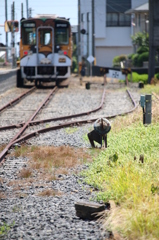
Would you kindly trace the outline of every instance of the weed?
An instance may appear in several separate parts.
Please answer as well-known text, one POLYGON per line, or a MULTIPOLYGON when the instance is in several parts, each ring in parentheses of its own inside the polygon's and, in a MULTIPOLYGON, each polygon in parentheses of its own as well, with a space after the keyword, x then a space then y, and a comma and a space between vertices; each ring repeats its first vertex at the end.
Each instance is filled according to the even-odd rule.
POLYGON ((1 226, 0 224, 0 237, 2 235, 6 235, 12 226, 14 226, 15 223, 13 222, 12 224, 8 225, 8 224, 4 222, 3 221, 1 226))
POLYGON ((62 194, 60 193, 59 192, 52 189, 48 189, 46 190, 45 190, 39 193, 38 196, 45 197, 54 196, 58 195, 58 196, 62 194))
POLYGON ((153 102, 152 109, 152 124, 145 127, 142 123, 142 111, 140 106, 134 113, 129 114, 128 116, 118 117, 113 121, 111 134, 109 134, 108 143, 109 147, 105 150, 101 151, 99 155, 94 160, 87 170, 82 173, 87 183, 98 189, 96 199, 111 203, 111 210, 106 218, 103 219, 106 228, 114 232, 118 232, 124 239, 149 239, 158 239, 159 233, 159 217, 158 212, 159 194, 159 180, 158 176, 159 166, 159 118, 158 103, 153 102))
POLYGON ((21 207, 16 205, 15 205, 12 210, 14 212, 20 212, 21 211, 21 207))
POLYGON ((72 134, 78 131, 78 128, 76 127, 69 127, 71 128, 67 127, 69 128, 65 128, 65 132, 68 134, 72 134))
POLYGON ((148 85, 144 86, 144 88, 139 91, 144 94, 146 93, 147 94, 152 94, 152 92, 156 92, 154 93, 159 94, 159 84, 154 85, 156 86, 152 85, 148 85))
POLYGON ((32 174, 32 170, 28 168, 24 169, 26 168, 22 169, 19 173, 19 177, 22 178, 29 178, 32 174))
POLYGON ((6 198, 4 193, 0 191, 0 200, 6 198))
POLYGON ((24 156, 22 157, 26 156, 26 154, 28 149, 27 145, 26 147, 25 145, 20 147, 16 145, 14 149, 14 156, 17 157, 24 156))
POLYGON ((3 178, 0 177, 0 184, 4 183, 3 182, 3 178))
MULTIPOLYGON (((20 171, 18 175, 18 179, 8 182, 8 186, 12 187, 14 194, 19 197, 25 197, 20 193, 21 189, 28 189, 32 184, 37 186, 37 182, 42 180, 47 188, 52 180, 62 179, 57 177, 61 174, 68 174, 70 169, 77 165, 87 162, 91 161, 92 159, 89 149, 83 149, 73 148, 66 146, 55 147, 49 146, 38 147, 34 146, 21 146, 25 151, 30 159, 27 164, 28 166, 24 168, 20 171)), ((24 151, 19 151, 20 154, 24 151)))
POLYGON ((5 145, 0 145, 0 152, 2 152, 5 147, 5 145))

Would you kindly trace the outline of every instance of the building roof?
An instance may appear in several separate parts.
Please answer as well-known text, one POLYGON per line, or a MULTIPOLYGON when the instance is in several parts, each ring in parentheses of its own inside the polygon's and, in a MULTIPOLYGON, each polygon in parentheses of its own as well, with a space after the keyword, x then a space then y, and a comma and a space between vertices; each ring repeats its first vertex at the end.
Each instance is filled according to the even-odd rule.
POLYGON ((137 13, 145 13, 149 11, 149 3, 144 3, 146 4, 143 4, 133 9, 130 9, 125 12, 126 14, 137 13))

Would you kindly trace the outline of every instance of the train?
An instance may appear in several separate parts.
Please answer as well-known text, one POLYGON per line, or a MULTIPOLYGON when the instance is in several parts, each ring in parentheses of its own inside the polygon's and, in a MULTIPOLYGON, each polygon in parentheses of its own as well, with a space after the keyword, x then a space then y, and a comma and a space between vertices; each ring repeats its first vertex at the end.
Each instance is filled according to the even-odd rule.
POLYGON ((63 81, 69 78, 71 74, 72 56, 72 40, 71 25, 69 19, 55 15, 48 15, 38 15, 32 18, 25 19, 21 19, 20 24, 20 41, 19 45, 20 65, 17 71, 17 87, 23 87, 28 82, 33 82, 37 86, 41 85, 44 82, 54 82, 57 86, 63 81))

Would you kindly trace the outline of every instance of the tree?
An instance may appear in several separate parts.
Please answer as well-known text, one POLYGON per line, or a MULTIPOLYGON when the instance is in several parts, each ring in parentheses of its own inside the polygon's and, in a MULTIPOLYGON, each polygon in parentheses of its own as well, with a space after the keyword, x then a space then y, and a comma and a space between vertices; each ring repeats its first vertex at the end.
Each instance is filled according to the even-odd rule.
POLYGON ((131 36, 133 45, 138 49, 140 47, 149 47, 149 34, 145 32, 138 32, 137 34, 136 32, 134 36, 131 36))

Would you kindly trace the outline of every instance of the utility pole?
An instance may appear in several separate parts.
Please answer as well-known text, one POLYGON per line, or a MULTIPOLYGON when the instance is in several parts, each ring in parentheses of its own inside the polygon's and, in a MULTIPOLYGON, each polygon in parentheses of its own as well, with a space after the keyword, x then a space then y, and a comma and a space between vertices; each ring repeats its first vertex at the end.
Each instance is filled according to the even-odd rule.
POLYGON ((21 3, 21 18, 23 18, 23 3, 21 3))
POLYGON ((29 8, 28 10, 29 12, 28 17, 31 18, 32 14, 32 8, 29 8))
MULTIPOLYGON (((7 0, 5 0, 5 21, 9 20, 8 19, 7 6, 7 0)), ((6 47, 8 47, 8 32, 6 32, 6 47)), ((6 61, 8 61, 8 48, 6 51, 6 61)))
POLYGON ((29 15, 28 4, 28 0, 26 0, 26 5, 27 17, 28 19, 29 15))
POLYGON ((158 19, 159 13, 159 1, 157 0, 149 0, 149 74, 148 81, 149 85, 151 83, 151 79, 154 77, 155 73, 155 56, 156 50, 159 46, 159 17, 158 19))
POLYGON ((92 0, 92 56, 96 57, 95 56, 95 53, 94 49, 95 43, 94 39, 95 39, 94 23, 95 23, 94 18, 95 17, 94 10, 94 0, 92 0))
POLYGON ((15 29, 14 25, 15 15, 15 9, 14 0, 13 3, 11 6, 11 14, 12 18, 11 16, 12 20, 11 18, 12 22, 12 68, 16 67, 15 66, 15 29))
POLYGON ((81 49, 79 48, 81 48, 80 41, 80 17, 81 13, 80 6, 80 0, 78 0, 78 43, 77 48, 78 46, 78 74, 79 72, 79 65, 81 53, 81 49))
POLYGON ((155 0, 149 0, 149 69, 148 73, 149 71, 148 81, 149 85, 151 83, 151 79, 154 77, 155 71, 155 54, 154 37, 154 16, 155 8, 154 10, 155 4, 154 5, 155 1, 155 0))

